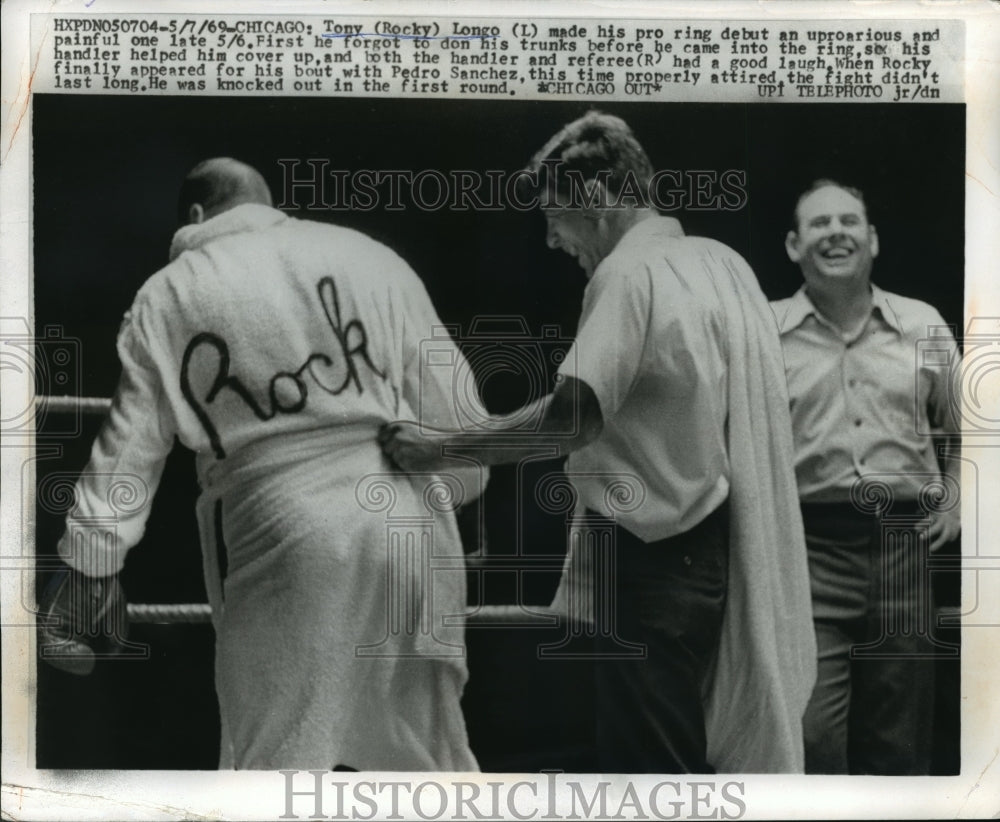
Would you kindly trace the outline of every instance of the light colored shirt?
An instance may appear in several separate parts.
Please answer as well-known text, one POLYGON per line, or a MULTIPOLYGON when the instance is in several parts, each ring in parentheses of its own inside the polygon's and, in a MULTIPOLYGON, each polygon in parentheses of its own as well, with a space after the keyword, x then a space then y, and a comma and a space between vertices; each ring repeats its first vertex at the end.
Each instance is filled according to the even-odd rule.
POLYGON ((953 336, 938 312, 928 304, 872 287, 872 313, 858 333, 850 338, 819 313, 802 288, 792 297, 771 303, 779 325, 786 366, 795 448, 796 476, 802 502, 848 502, 852 488, 859 478, 876 476, 901 499, 915 499, 929 477, 940 473, 931 432, 955 433, 958 429, 949 395, 949 372, 958 350, 953 336), (932 356, 923 356, 923 348, 935 350, 932 356))
POLYGON ((713 240, 685 236, 677 220, 658 216, 636 223, 598 266, 586 289, 577 337, 559 371, 586 382, 599 400, 604 426, 599 438, 570 455, 565 469, 584 505, 616 520, 647 543, 688 531, 725 500, 729 490, 729 466, 726 447, 727 381, 724 317, 712 277, 706 275, 706 268, 722 269, 722 261, 747 265, 734 251, 713 240), (626 484, 638 489, 635 500, 614 497, 626 484))

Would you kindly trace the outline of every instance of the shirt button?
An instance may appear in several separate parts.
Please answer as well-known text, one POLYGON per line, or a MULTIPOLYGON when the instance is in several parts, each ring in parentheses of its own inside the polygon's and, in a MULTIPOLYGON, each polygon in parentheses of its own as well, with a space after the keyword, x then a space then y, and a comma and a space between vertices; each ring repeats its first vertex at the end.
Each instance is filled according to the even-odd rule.
POLYGON ((692 558, 688 555, 683 556, 683 561, 686 566, 691 566, 692 562, 692 558))
POLYGON ((848 383, 849 387, 853 388, 855 387, 857 383, 856 379, 852 378, 848 380, 848 383))
POLYGON ((860 419, 856 419, 854 422, 854 423, 856 427, 860 427, 862 424, 862 420, 860 419))

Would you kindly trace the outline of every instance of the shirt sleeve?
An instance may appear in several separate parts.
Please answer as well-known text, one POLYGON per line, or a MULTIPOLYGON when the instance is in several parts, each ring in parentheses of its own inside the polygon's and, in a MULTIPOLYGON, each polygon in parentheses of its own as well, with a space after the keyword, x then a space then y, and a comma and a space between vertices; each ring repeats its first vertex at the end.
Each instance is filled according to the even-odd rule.
POLYGON ((627 396, 639 372, 649 330, 652 295, 649 271, 643 265, 627 270, 603 270, 596 275, 600 280, 592 280, 586 296, 580 323, 575 340, 559 369, 559 373, 582 380, 593 390, 600 404, 602 415, 606 420, 619 409, 627 396))
POLYGON ((946 434, 956 434, 960 432, 958 404, 961 396, 961 361, 956 340, 944 320, 936 310, 929 306, 929 314, 924 330, 930 336, 921 343, 934 350, 923 354, 923 358, 934 357, 930 367, 925 369, 930 381, 927 403, 928 420, 932 428, 946 434))
POLYGON ((159 373, 153 364, 141 325, 141 318, 131 311, 126 316, 118 336, 117 345, 122 371, 109 414, 92 448, 90 459, 76 484, 76 504, 67 517, 66 530, 58 545, 58 553, 68 564, 90 576, 104 576, 121 570, 126 554, 142 537, 165 461, 174 444, 175 424, 164 394, 159 373))

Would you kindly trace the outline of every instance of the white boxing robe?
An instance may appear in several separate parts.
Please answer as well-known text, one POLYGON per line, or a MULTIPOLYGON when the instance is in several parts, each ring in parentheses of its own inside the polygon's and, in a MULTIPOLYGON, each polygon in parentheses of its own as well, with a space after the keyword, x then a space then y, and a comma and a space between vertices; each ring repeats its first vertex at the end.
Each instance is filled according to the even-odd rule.
POLYGON ((216 679, 222 722, 221 767, 265 769, 475 770, 459 700, 467 676, 461 619, 449 618, 466 610, 463 557, 452 508, 479 495, 487 473, 463 460, 440 475, 405 475, 384 459, 375 436, 384 422, 405 417, 448 428, 458 427, 454 386, 461 381, 460 409, 483 413, 462 357, 441 326, 421 281, 395 252, 356 231, 292 218, 261 205, 242 205, 175 234, 170 263, 141 287, 120 331, 117 347, 124 371, 110 413, 79 482, 59 554, 91 576, 115 572, 141 537, 165 459, 176 438, 196 453, 201 495, 197 504, 206 582, 217 636, 216 679))

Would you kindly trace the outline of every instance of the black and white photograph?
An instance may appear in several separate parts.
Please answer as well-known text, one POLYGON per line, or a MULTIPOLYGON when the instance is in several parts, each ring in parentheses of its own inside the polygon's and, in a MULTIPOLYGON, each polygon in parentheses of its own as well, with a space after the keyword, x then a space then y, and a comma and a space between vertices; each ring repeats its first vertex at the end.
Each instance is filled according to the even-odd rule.
MULTIPOLYGON (((718 16, 704 36, 667 12, 635 38, 670 55, 675 72, 629 71, 631 84, 705 83, 716 41, 735 54, 730 72, 783 67, 753 84, 757 100, 601 93, 611 76, 591 67, 628 46, 607 11, 531 35, 532 16, 498 33, 457 10, 381 17, 314 11, 318 35, 248 26, 222 42, 250 65, 217 57, 192 34, 121 29, 120 42, 158 52, 161 69, 135 81, 107 66, 110 33, 68 23, 19 131, 7 106, 3 132, 27 162, 20 212, 5 208, 4 260, 26 253, 4 276, 3 365, 31 383, 27 396, 4 392, 4 542, 4 700, 18 649, 31 712, 14 720, 18 770, 48 772, 70 794, 102 796, 103 774, 122 775, 111 805, 57 802, 62 818, 402 818, 518 818, 517 786, 538 818, 717 818, 921 815, 911 801, 886 794, 941 790, 949 804, 922 812, 958 817, 996 807, 989 659, 969 659, 995 625, 990 424, 996 429, 995 339, 1000 308, 978 263, 997 222, 970 192, 985 152, 980 98, 934 99, 910 64, 871 81, 883 99, 789 99, 797 48, 746 15, 718 16), (359 78, 345 91, 343 66, 276 56, 303 37, 357 52, 359 78), (587 45, 566 77, 544 60, 545 46, 561 39, 587 45), (185 799, 187 787, 218 792, 218 811, 185 799), (127 799, 150 778, 171 801, 127 799), (401 69, 388 54, 391 38, 414 49, 401 69), (507 40, 522 62, 500 61, 507 40)), ((829 54, 877 54, 901 21, 851 21, 829 54)), ((4 777, 4 818, 46 818, 44 797, 19 816, 16 783, 4 777)), ((901 61, 932 53, 934 22, 901 43, 901 61)), ((832 70, 825 88, 869 88, 832 70)))

